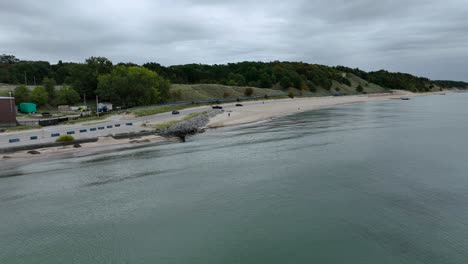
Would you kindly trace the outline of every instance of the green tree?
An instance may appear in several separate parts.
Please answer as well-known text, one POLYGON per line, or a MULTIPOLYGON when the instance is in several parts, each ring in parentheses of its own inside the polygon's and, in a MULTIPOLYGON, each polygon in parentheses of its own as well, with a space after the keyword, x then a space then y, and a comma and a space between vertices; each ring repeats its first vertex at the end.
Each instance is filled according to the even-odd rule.
POLYGON ((14 64, 18 62, 19 62, 19 58, 18 60, 14 55, 9 55, 3 54, 1 55, 0 56, 0 63, 3 64, 14 64))
POLYGON ((34 88, 32 92, 32 101, 39 105, 44 105, 48 103, 48 94, 46 90, 43 86, 38 86, 34 88))
POLYGON ((27 102, 31 101, 31 92, 25 85, 21 85, 17 87, 16 88, 14 91, 15 102, 18 104, 23 102, 27 102))
POLYGON ((56 82, 54 79, 48 78, 47 77, 43 79, 42 84, 46 90, 48 94, 49 100, 50 101, 52 101, 55 97, 55 88, 56 82))
POLYGON ((110 74, 100 76, 98 85, 97 94, 103 99, 108 100, 115 104, 127 107, 154 104, 168 98, 161 98, 160 93, 160 89, 167 89, 170 87, 170 83, 161 77, 155 72, 143 67, 135 66, 130 67, 122 66, 116 66, 110 74))
POLYGON ((78 93, 72 88, 65 85, 57 92, 57 103, 61 105, 71 105, 76 103, 80 101, 81 98, 80 97, 78 93))
POLYGON ((246 88, 244 92, 244 95, 247 96, 252 96, 254 92, 254 91, 253 89, 249 87, 250 88, 246 88))
POLYGON ((237 86, 237 84, 235 80, 228 80, 226 83, 227 86, 237 86))
POLYGON ((356 90, 358 93, 362 93, 364 90, 362 86, 360 85, 359 84, 356 88, 356 90))
POLYGON ((266 73, 262 73, 260 76, 259 82, 259 86, 262 88, 271 88, 273 84, 272 79, 273 78, 266 73))
POLYGON ((286 77, 284 77, 280 80, 280 84, 284 90, 285 89, 286 89, 293 86, 293 84, 290 79, 291 78, 289 78, 285 76, 286 77))

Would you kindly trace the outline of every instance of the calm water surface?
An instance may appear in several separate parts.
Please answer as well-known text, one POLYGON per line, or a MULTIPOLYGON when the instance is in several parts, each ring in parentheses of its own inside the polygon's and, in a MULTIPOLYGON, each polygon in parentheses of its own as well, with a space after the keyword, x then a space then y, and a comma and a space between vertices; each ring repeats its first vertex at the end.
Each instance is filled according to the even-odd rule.
POLYGON ((377 103, 357 104, 299 114, 245 127, 212 131, 192 138, 187 143, 166 145, 99 155, 33 164, 0 170, 0 263, 332 263, 468 263, 468 94, 449 94, 445 96, 418 97, 410 101, 397 100, 377 103))

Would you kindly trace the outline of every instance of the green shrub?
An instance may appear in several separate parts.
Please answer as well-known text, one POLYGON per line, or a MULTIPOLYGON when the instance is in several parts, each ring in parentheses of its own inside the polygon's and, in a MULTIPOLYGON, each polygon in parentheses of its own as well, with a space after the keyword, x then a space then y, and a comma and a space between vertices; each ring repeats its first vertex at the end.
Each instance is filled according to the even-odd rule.
POLYGON ((288 95, 291 99, 294 98, 294 93, 291 89, 288 93, 288 95))
POLYGON ((358 93, 362 93, 364 90, 362 86, 360 85, 359 84, 356 88, 356 90, 358 93))
POLYGON ((57 138, 56 142, 70 142, 74 140, 74 137, 70 135, 62 135, 58 138, 57 138))

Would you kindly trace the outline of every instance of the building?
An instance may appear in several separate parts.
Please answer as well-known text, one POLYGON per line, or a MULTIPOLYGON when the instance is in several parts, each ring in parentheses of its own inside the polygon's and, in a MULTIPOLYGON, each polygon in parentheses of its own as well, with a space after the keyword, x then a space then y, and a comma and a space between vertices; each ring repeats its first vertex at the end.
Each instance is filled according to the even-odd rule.
POLYGON ((0 127, 3 126, 16 126, 16 110, 15 99, 12 97, 0 97, 0 127))

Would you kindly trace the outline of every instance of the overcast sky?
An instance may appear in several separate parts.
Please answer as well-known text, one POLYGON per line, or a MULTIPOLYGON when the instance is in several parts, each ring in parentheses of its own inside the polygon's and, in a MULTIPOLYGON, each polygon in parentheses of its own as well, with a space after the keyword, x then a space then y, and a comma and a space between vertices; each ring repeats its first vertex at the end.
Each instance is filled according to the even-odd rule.
POLYGON ((288 60, 331 65, 343 65, 370 70, 385 69, 410 73, 435 79, 468 80, 468 2, 464 0, 300 0, 277 1, 261 0, 252 1, 244 0, 226 1, 204 0, 134 0, 130 1, 108 0, 0 0, 0 53, 12 54, 21 59, 46 60, 55 63, 59 60, 81 62, 91 56, 104 56, 115 62, 132 62, 140 64, 151 61, 167 65, 194 63, 218 64, 227 62, 288 60))

